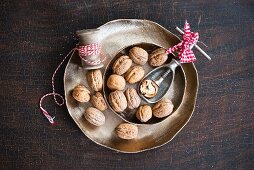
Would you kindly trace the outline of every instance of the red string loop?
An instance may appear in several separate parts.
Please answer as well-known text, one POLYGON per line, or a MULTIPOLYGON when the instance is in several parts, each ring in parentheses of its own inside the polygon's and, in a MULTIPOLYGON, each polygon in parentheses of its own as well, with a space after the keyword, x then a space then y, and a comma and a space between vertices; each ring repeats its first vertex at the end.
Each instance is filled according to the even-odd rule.
POLYGON ((55 70, 53 74, 51 79, 52 89, 53 92, 51 93, 46 94, 41 97, 40 99, 39 106, 41 110, 44 115, 53 126, 55 123, 54 118, 56 117, 52 117, 42 106, 42 103, 45 98, 49 96, 54 96, 54 100, 57 105, 60 106, 64 105, 65 101, 63 96, 60 94, 55 92, 54 79, 57 72, 69 55, 71 54, 71 58, 72 57, 76 49, 77 48, 73 48, 64 58, 55 70), (56 98, 57 95, 61 100, 61 103, 58 102, 56 98))

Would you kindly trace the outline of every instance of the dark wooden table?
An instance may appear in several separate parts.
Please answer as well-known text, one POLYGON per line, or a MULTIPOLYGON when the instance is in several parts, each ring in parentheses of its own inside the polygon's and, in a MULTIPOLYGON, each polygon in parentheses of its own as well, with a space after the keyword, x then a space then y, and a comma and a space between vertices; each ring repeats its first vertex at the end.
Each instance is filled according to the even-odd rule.
MULTIPOLYGON (((0 107, 1 111, 0 136, 0 169, 83 169, 87 168, 110 169, 130 168, 139 169, 253 169, 254 165, 254 60, 253 54, 254 42, 254 3, 249 0, 223 1, 207 1, 200 0, 189 2, 185 1, 151 0, 95 1, 74 1, 70 0, 60 1, 8 1, 3 0, 0 4, 0 42, 1 55, 0 60, 0 107), (115 152, 97 145, 88 139, 81 131, 68 114, 66 107, 59 107, 54 104, 52 99, 48 99, 45 103, 47 110, 57 117, 57 125, 52 127, 41 113, 38 106, 39 99, 42 95, 51 91, 51 75, 63 57, 78 42, 74 32, 79 29, 95 28, 107 22, 119 18, 128 18, 147 19, 157 22, 165 27, 182 26, 186 18, 191 23, 192 29, 200 33, 200 40, 204 42, 209 46, 206 50, 212 58, 211 63, 203 58, 200 53, 196 52, 198 59, 196 66, 199 72, 199 78, 200 84, 196 108, 190 121, 185 127, 171 142, 160 148, 137 154, 124 154, 115 152)), ((56 90, 63 94, 63 74, 64 68, 57 74, 56 83, 56 90)), ((170 31, 177 33, 174 29, 170 31)))

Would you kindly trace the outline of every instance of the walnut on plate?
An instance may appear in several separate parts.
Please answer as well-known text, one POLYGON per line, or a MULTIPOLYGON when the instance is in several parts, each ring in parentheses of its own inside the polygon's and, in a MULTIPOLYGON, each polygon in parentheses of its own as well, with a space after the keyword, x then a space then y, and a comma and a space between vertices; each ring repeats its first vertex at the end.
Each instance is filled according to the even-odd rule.
POLYGON ((84 115, 87 121, 92 124, 96 126, 100 126, 104 124, 105 122, 105 117, 103 113, 99 110, 93 107, 88 107, 85 111, 84 115))
POLYGON ((72 93, 72 95, 74 98, 76 100, 82 103, 87 102, 90 100, 90 92, 86 87, 82 85, 79 85, 75 87, 72 93))
POLYGON ((100 92, 96 92, 92 97, 91 95, 91 99, 90 101, 94 107, 95 107, 101 111, 103 111, 107 109, 108 107, 105 101, 103 96, 100 92))
POLYGON ((121 124, 117 126, 115 130, 118 137, 119 137, 123 139, 133 139, 137 137, 138 133, 138 127, 135 125, 128 123, 121 123, 121 124))
POLYGON ((87 72, 87 80, 90 87, 95 91, 100 91, 102 88, 103 82, 102 75, 101 71, 97 69, 98 70, 91 70, 87 72))

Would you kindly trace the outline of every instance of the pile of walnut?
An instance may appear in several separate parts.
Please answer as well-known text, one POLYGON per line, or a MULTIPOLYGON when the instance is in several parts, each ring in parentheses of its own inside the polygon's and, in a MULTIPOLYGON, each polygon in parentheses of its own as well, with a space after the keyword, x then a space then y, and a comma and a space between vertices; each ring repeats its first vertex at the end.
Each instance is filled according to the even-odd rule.
MULTIPOLYGON (((139 82, 145 75, 145 71, 142 66, 147 62, 153 67, 159 66, 165 63, 168 58, 167 54, 165 49, 159 48, 153 51, 150 55, 143 49, 139 47, 133 47, 129 52, 129 56, 125 55, 118 58, 113 64, 112 68, 114 74, 110 75, 107 81, 107 87, 112 91, 109 95, 109 103, 115 112, 123 112, 127 107, 130 109, 137 109, 136 115, 137 119, 142 122, 146 122, 154 116, 158 118, 162 118, 167 116, 171 114, 174 106, 171 100, 165 98, 157 103, 152 107, 146 104, 141 106, 141 100, 135 88, 128 88, 124 91, 126 83, 133 84, 139 82), (134 61, 135 65, 132 65, 134 61)), ((91 101, 90 98, 90 92, 85 86, 81 85, 76 86, 73 91, 73 96, 77 101, 82 102, 86 102, 90 101, 94 107, 88 107, 85 111, 85 117, 87 121, 96 126, 102 126, 105 122, 105 117, 102 111, 106 110, 107 106, 105 101, 100 91, 101 91, 103 82, 102 75, 100 70, 92 70, 87 73, 87 80, 90 87, 96 92, 95 95, 91 96, 91 101)), ((138 126, 128 123, 122 123, 116 127, 115 131, 118 136, 123 139, 132 139, 137 137, 138 133, 138 126)))
POLYGON ((104 124, 105 124, 105 116, 102 112, 108 108, 108 107, 101 92, 103 84, 102 74, 100 70, 92 70, 87 72, 87 79, 88 83, 91 88, 95 93, 95 94, 90 97, 90 91, 83 85, 79 85, 75 87, 72 93, 72 95, 77 101, 82 103, 91 101, 89 102, 95 107, 88 107, 85 111, 84 115, 87 121, 96 126, 100 126, 104 124))

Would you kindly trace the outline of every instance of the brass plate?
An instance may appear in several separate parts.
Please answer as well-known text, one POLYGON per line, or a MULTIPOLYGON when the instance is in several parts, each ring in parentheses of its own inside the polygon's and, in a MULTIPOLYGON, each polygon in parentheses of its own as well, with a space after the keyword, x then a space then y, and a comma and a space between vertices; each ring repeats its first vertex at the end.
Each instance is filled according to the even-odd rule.
MULTIPOLYGON (((123 140, 117 137, 114 131, 115 127, 124 121, 117 115, 108 108, 104 113, 106 117, 106 122, 103 126, 95 127, 86 121, 83 115, 85 108, 92 105, 89 103, 82 104, 75 101, 72 96, 71 93, 74 87, 79 84, 83 84, 89 87, 86 81, 86 70, 81 67, 81 62, 79 57, 76 52, 69 61, 66 67, 64 77, 64 84, 66 104, 68 110, 72 118, 87 137, 99 145, 121 152, 130 153, 135 153, 156 148, 161 146, 172 140, 177 133, 185 126, 191 117, 195 106, 198 87, 198 77, 196 69, 193 63, 185 64, 182 65, 183 74, 185 79, 185 85, 184 92, 181 103, 177 110, 171 115, 163 121, 159 123, 151 125, 150 124, 138 125, 139 131, 138 138, 131 140, 123 140)), ((111 59, 123 49, 134 44, 144 43, 153 44, 166 48, 170 47, 180 42, 178 37, 156 23, 146 20, 121 19, 112 21, 105 24, 100 27, 101 33, 100 37, 102 41, 102 47, 105 53, 108 57, 104 64, 107 65, 111 59)), ((105 67, 103 67, 101 72, 105 72, 105 67)))

